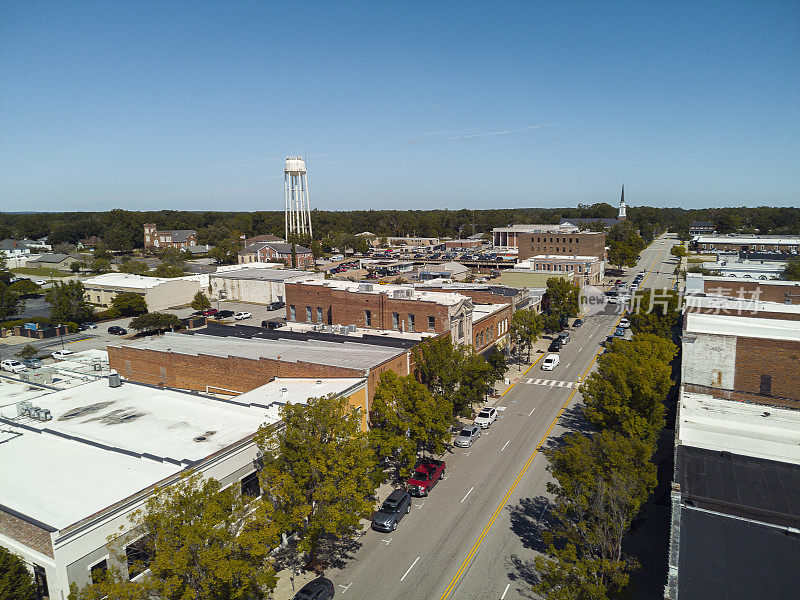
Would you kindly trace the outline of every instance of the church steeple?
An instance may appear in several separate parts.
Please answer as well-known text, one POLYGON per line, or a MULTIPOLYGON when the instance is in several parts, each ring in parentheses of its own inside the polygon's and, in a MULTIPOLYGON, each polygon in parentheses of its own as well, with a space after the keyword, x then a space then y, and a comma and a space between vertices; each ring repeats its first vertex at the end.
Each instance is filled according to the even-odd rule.
POLYGON ((624 198, 624 183, 622 187, 621 197, 618 216, 618 220, 626 220, 626 206, 624 198))

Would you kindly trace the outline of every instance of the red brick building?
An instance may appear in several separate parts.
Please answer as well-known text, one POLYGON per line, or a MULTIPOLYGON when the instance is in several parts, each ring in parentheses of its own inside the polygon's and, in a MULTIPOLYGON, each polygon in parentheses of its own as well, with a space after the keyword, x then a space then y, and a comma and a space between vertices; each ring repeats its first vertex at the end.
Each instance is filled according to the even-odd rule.
POLYGON ((296 244, 293 251, 296 258, 296 264, 293 265, 293 253, 292 244, 281 242, 258 242, 247 246, 239 252, 238 259, 239 264, 243 264, 259 262, 282 262, 288 267, 294 267, 302 269, 313 269, 315 265, 313 253, 310 249, 296 244))
POLYGON ((697 275, 689 273, 687 277, 686 290, 690 293, 702 293, 735 298, 753 299, 770 302, 777 302, 789 304, 800 304, 800 282, 793 281, 759 280, 739 278, 711 277, 697 275))
POLYGON ((192 230, 158 230, 155 224, 144 224, 144 245, 145 249, 156 250, 167 248, 178 249, 182 249, 197 245, 197 238, 196 231, 192 230))
POLYGON ((532 232, 521 232, 518 236, 518 260, 524 260, 537 255, 567 255, 592 256, 601 260, 605 259, 606 234, 602 232, 532 232))
POLYGON ((494 346, 502 348, 508 345, 510 340, 509 331, 513 314, 511 304, 483 304, 474 306, 473 313, 472 333, 473 337, 472 346, 475 353, 482 353, 494 346))
POLYGON ((307 322, 325 324, 354 325, 367 328, 413 332, 450 333, 454 343, 472 343, 472 302, 461 294, 420 291, 408 286, 385 285, 329 280, 317 282, 286 283, 286 317, 288 321, 307 322))

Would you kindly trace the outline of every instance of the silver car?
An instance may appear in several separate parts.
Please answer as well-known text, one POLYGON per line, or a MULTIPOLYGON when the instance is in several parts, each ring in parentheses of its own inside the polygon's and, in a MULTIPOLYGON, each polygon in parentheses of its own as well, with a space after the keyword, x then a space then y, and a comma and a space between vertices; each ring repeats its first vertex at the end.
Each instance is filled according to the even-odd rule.
POLYGON ((465 447, 469 447, 481 436, 480 426, 476 424, 471 424, 462 428, 462 429, 456 437, 454 441, 454 446, 465 447))

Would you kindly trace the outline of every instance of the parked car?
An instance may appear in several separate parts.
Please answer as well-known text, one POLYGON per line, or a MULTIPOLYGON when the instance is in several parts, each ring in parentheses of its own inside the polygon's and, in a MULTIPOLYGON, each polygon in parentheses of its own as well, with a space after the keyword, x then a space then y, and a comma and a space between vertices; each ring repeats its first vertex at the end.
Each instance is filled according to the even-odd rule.
POLYGON ((548 347, 548 352, 559 352, 562 347, 563 344, 560 338, 557 337, 553 339, 548 347))
POLYGON ((236 320, 240 320, 247 319, 252 317, 252 314, 248 312, 239 312, 234 314, 234 319, 236 320))
POLYGON ((120 326, 114 326, 108 327, 108 331, 110 334, 117 335, 125 335, 127 334, 127 330, 120 326))
POLYGON ((477 424, 465 425, 454 439, 454 445, 460 447, 469 447, 480 437, 481 433, 480 431, 481 427, 477 424))
POLYGON ((53 352, 51 356, 57 360, 66 360, 74 354, 74 352, 67 349, 63 349, 53 352))
POLYGON ((622 318, 619 323, 618 326, 624 328, 628 328, 632 325, 631 324, 628 318, 622 318))
POLYGON ((395 489, 382 504, 378 511, 375 512, 372 519, 372 528, 381 531, 394 531, 398 523, 404 516, 410 512, 411 506, 411 498, 407 491, 400 489, 395 489))
POLYGON ((555 354, 548 354, 543 360, 542 364, 541 369, 547 371, 552 371, 560 363, 559 355, 555 354))
POLYGON ((219 310, 215 316, 218 318, 228 318, 235 315, 234 311, 230 310, 219 310))
POLYGON ((261 322, 261 326, 270 330, 279 328, 285 325, 285 321, 282 319, 278 319, 276 320, 265 320, 261 322))
POLYGON ((278 310, 284 308, 285 308, 285 302, 276 301, 275 302, 269 303, 266 307, 267 310, 270 311, 278 310))
POLYGON ((36 358, 28 358, 22 360, 23 365, 31 369, 37 369, 42 367, 43 363, 40 359, 36 358))
POLYGON ((571 340, 569 331, 561 331, 558 336, 562 343, 562 345, 566 345, 571 340))
POLYGON ((200 314, 207 317, 211 316, 215 316, 217 315, 219 311, 218 310, 213 308, 202 310, 200 314))
POLYGON ((331 600, 334 596, 334 587, 332 581, 324 577, 320 577, 308 583, 296 593, 292 600, 331 600))
POLYGON ((489 428, 492 423, 497 419, 497 412, 496 408, 487 406, 482 408, 475 419, 474 423, 485 429, 489 428))
POLYGON ((615 339, 613 335, 610 335, 606 337, 606 339, 600 344, 606 348, 609 348, 614 340, 615 339))
POLYGON ((625 335, 626 330, 622 327, 617 327, 614 333, 614 336, 619 337, 624 337, 625 335))
POLYGON ((35 284, 41 286, 46 284, 49 282, 46 280, 41 279, 33 281, 35 284))
POLYGON ((573 328, 578 328, 582 326, 583 324, 583 320, 579 318, 573 322, 573 328))
POLYGON ((14 359, 7 359, 0 362, 0 367, 2 370, 11 372, 16 374, 27 370, 26 366, 22 363, 14 359))
POLYGON ((427 496, 432 489, 445 473, 446 467, 445 461, 427 459, 420 462, 415 468, 407 482, 407 489, 411 495, 420 496, 427 496))

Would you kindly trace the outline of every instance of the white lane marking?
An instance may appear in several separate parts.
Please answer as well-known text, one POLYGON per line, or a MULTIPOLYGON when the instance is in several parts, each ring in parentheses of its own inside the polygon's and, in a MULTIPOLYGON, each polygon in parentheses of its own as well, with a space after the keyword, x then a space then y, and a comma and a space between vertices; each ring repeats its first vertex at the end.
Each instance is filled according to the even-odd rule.
POLYGON ((470 454, 470 451, 467 451, 463 453, 466 457, 467 456, 470 454))
POLYGON ((553 380, 549 382, 550 387, 554 387, 556 385, 557 381, 558 380, 553 380))
POLYGON ((582 351, 583 347, 580 347, 579 350, 579 352, 582 351))
POLYGON ((496 407, 497 411, 501 412, 506 410, 506 407, 504 406, 498 406, 496 407))
POLYGON ((416 505, 418 509, 420 509, 424 506, 424 502, 423 502, 419 504, 415 504, 415 507, 416 505))
POLYGON ((464 497, 460 502, 463 503, 472 491, 473 491, 474 487, 471 487, 470 489, 464 497))
POLYGON ((391 539, 387 540, 386 539, 382 539, 383 542, 388 546, 388 545, 391 541, 391 539))
POLYGON ((343 588, 343 592, 341 593, 344 593, 351 587, 352 583, 352 582, 347 585, 345 586, 346 585, 339 584, 339 587, 343 588))
POLYGON ((533 383, 533 379, 530 379, 530 378, 526 380, 527 385, 528 384, 532 384, 533 383))
POLYGON ((536 379, 535 382, 535 384, 539 384, 544 380, 540 379, 536 379))
POLYGON ((510 441, 511 440, 507 441, 501 449, 501 452, 504 451, 507 446, 510 442, 510 441))
POLYGON ((558 387, 562 388, 566 382, 560 381, 559 380, 557 388, 558 387))
POLYGON ((502 595, 501 596, 500 600, 504 600, 505 597, 508 590, 510 586, 510 582, 505 588, 505 589, 502 595))
POLYGON ((400 581, 403 581, 416 564, 420 558, 419 555, 412 564, 401 578, 400 581))
POLYGON ((529 412, 528 416, 531 416, 532 414, 535 410, 535 408, 534 408, 529 412))
POLYGON ((570 367, 568 366, 572 363, 568 362, 565 367, 565 368, 570 367))

